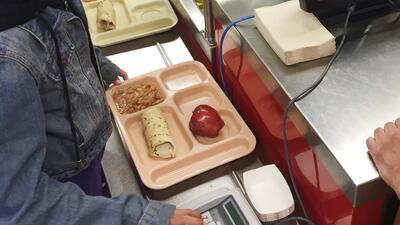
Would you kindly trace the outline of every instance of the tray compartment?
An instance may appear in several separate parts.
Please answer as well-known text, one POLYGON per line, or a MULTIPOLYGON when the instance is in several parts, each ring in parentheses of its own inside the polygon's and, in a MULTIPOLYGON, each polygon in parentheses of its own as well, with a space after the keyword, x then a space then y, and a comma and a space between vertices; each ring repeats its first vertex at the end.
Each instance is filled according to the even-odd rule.
POLYGON ((107 32, 100 33, 94 37, 94 41, 100 45, 98 46, 105 46, 109 43, 118 43, 132 39, 132 37, 138 38, 146 36, 152 33, 155 29, 159 29, 166 26, 169 26, 174 21, 170 18, 161 18, 148 22, 142 23, 127 27, 122 28, 107 32), (117 36, 119 41, 115 41, 117 36))
MULTIPOLYGON (((196 153, 191 155, 190 157, 186 157, 178 161, 169 163, 164 166, 159 167, 153 170, 150 176, 151 182, 159 184, 164 184, 163 186, 169 186, 173 180, 184 180, 202 172, 207 171, 210 167, 214 168, 229 162, 237 158, 236 155, 241 154, 244 152, 251 152, 253 149, 249 150, 249 143, 246 139, 242 138, 237 138, 220 144, 209 148, 205 148, 201 151, 197 151, 196 153)), ((159 187, 164 188, 166 187, 159 187)))
POLYGON ((225 124, 223 128, 220 131, 218 136, 214 138, 204 137, 194 135, 195 139, 200 143, 204 145, 210 145, 230 138, 235 136, 236 135, 240 132, 240 124, 237 119, 233 114, 232 112, 225 110, 218 111, 225 124))
MULTIPOLYGON (((139 79, 134 81, 130 80, 124 82, 123 85, 115 86, 110 90, 111 94, 111 96, 113 99, 112 103, 115 108, 116 106, 116 104, 114 100, 114 95, 119 91, 128 87, 131 87, 142 84, 150 84, 157 88, 162 96, 164 100, 160 103, 159 104, 163 103, 167 98, 167 94, 164 89, 163 89, 159 83, 156 78, 152 77, 143 77, 139 79)), ((117 111, 119 115, 123 116, 124 117, 140 112, 140 111, 128 114, 121 114, 117 111)), ((158 105, 153 105, 156 106, 158 105)))
POLYGON ((215 88, 210 85, 200 85, 189 89, 183 90, 175 94, 174 100, 179 109, 182 114, 190 117, 195 107, 202 104, 206 104, 212 107, 217 110, 221 106, 223 99, 215 89, 215 88))
POLYGON ((141 4, 136 5, 132 10, 132 15, 134 16, 134 20, 137 21, 152 21, 156 19, 157 18, 168 17, 170 13, 170 9, 167 4, 166 4, 162 1, 148 1, 147 3, 141 4))
POLYGON ((132 154, 137 155, 139 163, 146 167, 153 167, 163 162, 173 161, 182 157, 186 155, 190 152, 193 147, 193 143, 189 136, 188 136, 173 108, 164 105, 159 107, 163 114, 168 124, 172 138, 174 142, 176 157, 172 159, 160 159, 151 157, 148 153, 149 149, 147 145, 147 141, 144 134, 144 128, 142 124, 142 118, 141 120, 142 113, 138 114, 127 119, 124 125, 126 127, 127 137, 131 140, 130 142, 134 146, 128 146, 132 154))
POLYGON ((91 34, 100 34, 107 33, 113 35, 117 35, 120 28, 123 28, 129 26, 132 22, 131 18, 129 14, 129 10, 125 2, 125 0, 111 0, 114 6, 115 11, 116 15, 116 29, 114 30, 107 31, 99 30, 96 23, 97 17, 97 6, 100 1, 99 1, 92 2, 84 4, 86 5, 85 10, 87 18, 89 25, 89 30, 91 34))
POLYGON ((186 67, 180 67, 165 71, 160 74, 160 77, 163 83, 166 87, 166 88, 170 90, 175 91, 187 88, 196 85, 200 84, 204 82, 208 79, 207 77, 207 73, 199 67, 197 66, 188 66, 186 67))

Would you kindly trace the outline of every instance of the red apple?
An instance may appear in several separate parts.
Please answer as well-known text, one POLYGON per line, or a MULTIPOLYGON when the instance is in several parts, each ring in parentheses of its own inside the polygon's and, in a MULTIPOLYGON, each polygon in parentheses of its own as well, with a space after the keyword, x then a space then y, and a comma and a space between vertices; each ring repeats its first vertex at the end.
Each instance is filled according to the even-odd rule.
POLYGON ((225 124, 221 117, 215 109, 208 105, 198 105, 194 110, 189 123, 189 127, 193 134, 200 136, 214 138, 218 136, 219 132, 225 124))

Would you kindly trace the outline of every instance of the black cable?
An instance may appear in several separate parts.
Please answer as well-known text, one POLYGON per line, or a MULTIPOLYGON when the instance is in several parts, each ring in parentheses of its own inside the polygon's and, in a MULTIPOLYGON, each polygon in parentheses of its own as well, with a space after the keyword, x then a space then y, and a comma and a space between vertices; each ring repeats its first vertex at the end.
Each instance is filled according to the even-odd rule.
POLYGON ((296 102, 301 100, 311 93, 322 81, 328 72, 330 68, 338 56, 342 49, 343 45, 344 45, 347 34, 348 26, 349 19, 352 13, 355 9, 355 5, 353 8, 349 7, 348 9, 348 13, 345 20, 343 28, 343 35, 338 47, 337 50, 320 76, 313 84, 304 90, 297 96, 292 100, 293 102, 292 104, 296 102))
MULTIPOLYGON (((400 7, 398 3, 397 3, 392 0, 389 0, 387 1, 391 4, 395 11, 399 12, 400 11, 400 7)), ((396 24, 400 19, 400 14, 391 22, 390 23, 392 24, 396 24)))
POLYGON ((293 216, 295 217, 290 217, 286 219, 281 220, 274 225, 279 225, 279 224, 288 222, 293 221, 301 221, 309 223, 307 224, 315 225, 310 219, 301 217, 293 216))
POLYGON ((395 7, 396 11, 399 11, 400 10, 400 6, 392 0, 388 0, 388 1, 393 7, 394 9, 395 7))
POLYGON ((51 34, 51 36, 54 42, 57 58, 57 63, 60 71, 61 77, 64 93, 64 97, 66 101, 67 107, 67 119, 69 120, 71 132, 72 132, 74 144, 75 149, 78 160, 76 161, 80 164, 77 165, 80 167, 82 166, 82 161, 81 156, 79 151, 79 147, 77 135, 75 126, 73 123, 72 113, 72 109, 69 91, 66 77, 64 67, 62 63, 61 53, 60 52, 59 43, 56 37, 56 35, 52 27, 48 22, 42 15, 38 14, 37 13, 37 18, 45 24, 48 28, 51 34))
POLYGON ((400 13, 393 22, 390 23, 395 24, 400 20, 400 13))
MULTIPOLYGON (((294 178, 291 159, 290 160, 289 153, 287 137, 286 122, 288 117, 288 113, 291 107, 297 102, 303 99, 308 96, 311 92, 315 90, 325 77, 329 70, 332 65, 340 53, 342 49, 346 39, 348 27, 348 24, 350 17, 355 10, 355 3, 347 7, 347 13, 343 28, 343 35, 340 43, 335 53, 324 70, 321 74, 319 78, 311 85, 295 97, 286 105, 283 116, 283 121, 282 126, 283 134, 284 150, 285 156, 288 166, 289 175, 292 183, 295 194, 298 199, 300 206, 305 218, 297 217, 291 217, 287 219, 283 220, 284 221, 297 220, 301 220, 313 225, 314 224, 309 218, 301 198, 294 178)), ((276 224, 279 224, 283 221, 281 221, 276 224)))

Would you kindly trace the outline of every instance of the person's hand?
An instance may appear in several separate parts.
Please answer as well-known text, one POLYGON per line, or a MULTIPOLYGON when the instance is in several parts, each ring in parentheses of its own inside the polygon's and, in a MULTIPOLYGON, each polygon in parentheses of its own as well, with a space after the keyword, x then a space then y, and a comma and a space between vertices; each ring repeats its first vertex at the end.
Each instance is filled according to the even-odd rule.
POLYGON ((169 225, 205 225, 200 214, 200 213, 194 211, 189 209, 176 209, 174 212, 174 213, 169 222, 169 225))
POLYGON ((116 77, 112 83, 115 85, 119 85, 123 83, 122 82, 128 79, 128 75, 127 74, 124 70, 120 69, 118 76, 116 77), (123 81, 120 80, 120 76, 123 80, 123 81))
POLYGON ((377 128, 374 133, 374 138, 370 137, 366 141, 368 149, 371 155, 381 177, 397 194, 400 198, 400 117, 394 123, 390 122, 385 124, 384 128, 377 128))

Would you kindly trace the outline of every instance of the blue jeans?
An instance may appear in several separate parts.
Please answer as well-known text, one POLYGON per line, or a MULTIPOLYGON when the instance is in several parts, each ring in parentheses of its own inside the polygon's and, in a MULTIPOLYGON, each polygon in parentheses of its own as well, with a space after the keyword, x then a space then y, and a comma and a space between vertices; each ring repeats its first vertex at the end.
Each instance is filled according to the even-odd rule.
POLYGON ((82 171, 78 174, 72 177, 65 179, 62 180, 62 182, 71 182, 77 184, 87 195, 96 196, 101 196, 102 194, 102 178, 101 173, 102 171, 101 160, 103 156, 104 151, 103 151, 96 157, 86 169, 82 171))

